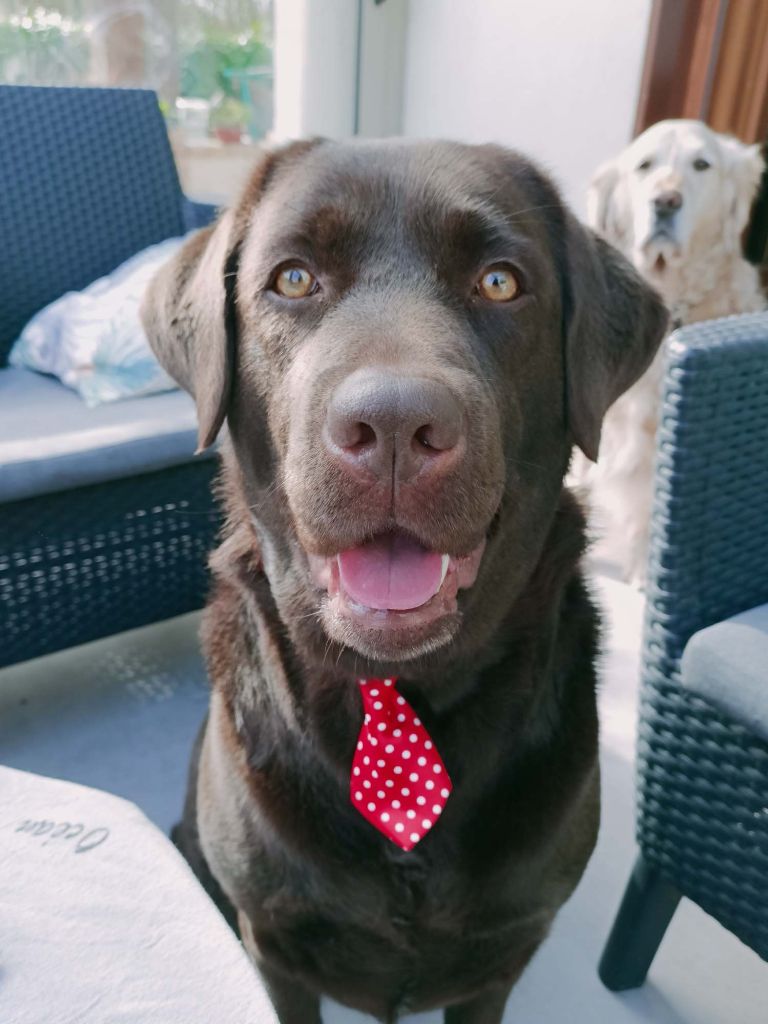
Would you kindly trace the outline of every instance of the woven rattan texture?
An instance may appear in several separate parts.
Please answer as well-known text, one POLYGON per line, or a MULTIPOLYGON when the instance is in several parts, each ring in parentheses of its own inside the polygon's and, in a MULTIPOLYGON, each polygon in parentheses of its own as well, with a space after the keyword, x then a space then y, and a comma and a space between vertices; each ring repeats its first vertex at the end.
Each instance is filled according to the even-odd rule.
POLYGON ((147 246, 183 232, 181 191, 164 123, 155 94, 148 91, 0 86, 0 311, 0 366, 5 365, 10 346, 27 320, 42 307, 69 290, 80 289, 147 246))
POLYGON ((683 692, 679 681, 680 657, 690 636, 698 630, 768 600, 768 314, 756 314, 686 327, 671 339, 659 440, 645 631, 640 733, 638 839, 646 859, 660 868, 670 881, 760 954, 768 959, 768 746, 700 700, 683 692))
POLYGON ((190 611, 203 605, 207 590, 207 555, 213 546, 220 520, 210 492, 217 460, 208 459, 175 468, 0 505, 0 665, 9 664, 190 611))

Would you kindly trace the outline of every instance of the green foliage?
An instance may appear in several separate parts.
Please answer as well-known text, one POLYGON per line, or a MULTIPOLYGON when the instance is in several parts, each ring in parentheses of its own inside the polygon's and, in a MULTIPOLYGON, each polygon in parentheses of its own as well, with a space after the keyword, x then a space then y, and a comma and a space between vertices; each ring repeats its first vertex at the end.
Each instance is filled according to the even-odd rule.
POLYGON ((244 29, 236 32, 221 25, 211 24, 206 25, 202 36, 191 48, 182 50, 180 77, 180 96, 207 99, 219 94, 239 100, 242 94, 238 76, 230 73, 257 67, 271 66, 272 60, 271 48, 265 41, 262 21, 256 20, 244 29))
POLYGON ((89 47, 87 35, 82 22, 37 5, 19 5, 12 15, 0 16, 0 79, 17 84, 80 84, 87 74, 89 62, 89 47))
MULTIPOLYGON (((177 0, 175 33, 178 45, 180 96, 212 100, 222 96, 242 101, 247 98, 242 78, 236 72, 257 67, 272 67, 268 16, 260 14, 268 6, 256 0, 220 0, 214 5, 201 0, 177 0)), ((0 8, 0 79, 21 84, 83 84, 88 80, 90 49, 84 3, 80 0, 51 0, 50 5, 39 3, 10 4, 11 14, 0 8)), ((147 26, 148 32, 169 33, 171 28, 158 12, 156 23, 150 15, 147 26)))

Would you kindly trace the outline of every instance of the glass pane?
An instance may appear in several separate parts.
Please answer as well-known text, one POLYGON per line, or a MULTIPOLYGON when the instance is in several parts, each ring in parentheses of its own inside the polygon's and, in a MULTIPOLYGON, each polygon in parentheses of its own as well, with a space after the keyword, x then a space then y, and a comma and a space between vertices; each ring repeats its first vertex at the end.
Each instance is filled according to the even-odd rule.
POLYGON ((193 145, 210 141, 225 145, 263 138, 272 126, 272 0, 111 0, 54 0, 41 4, 20 4, 12 0, 0 0, 0 82, 43 85, 98 85, 153 88, 158 92, 165 115, 183 143, 193 145))

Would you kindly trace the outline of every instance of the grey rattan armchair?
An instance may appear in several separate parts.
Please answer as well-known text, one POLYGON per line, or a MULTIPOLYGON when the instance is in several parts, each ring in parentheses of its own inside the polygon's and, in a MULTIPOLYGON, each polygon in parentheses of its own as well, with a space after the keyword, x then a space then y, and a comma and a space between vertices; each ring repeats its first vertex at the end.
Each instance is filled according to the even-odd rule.
MULTIPOLYGON (((600 977, 611 990, 641 985, 681 895, 692 899, 764 958, 768 958, 768 737, 709 700, 686 684, 683 654, 692 637, 708 627, 768 602, 768 314, 755 314, 688 326, 672 337, 659 435, 646 617, 638 758, 638 841, 640 853, 600 965, 600 977)), ((768 700, 768 656, 762 667, 753 664, 750 668, 754 694, 755 671, 765 673, 765 695, 768 700)), ((722 688, 738 689, 738 679, 722 677, 722 688)))
POLYGON ((67 291, 81 289, 145 247, 210 222, 214 207, 189 201, 182 192, 156 95, 131 89, 47 88, 0 86, 0 444, 0 667, 199 608, 207 591, 206 560, 220 522, 210 494, 216 459, 193 457, 196 441, 194 406, 181 392, 148 396, 90 410, 56 380, 6 365, 10 348, 24 324, 38 310, 67 291))

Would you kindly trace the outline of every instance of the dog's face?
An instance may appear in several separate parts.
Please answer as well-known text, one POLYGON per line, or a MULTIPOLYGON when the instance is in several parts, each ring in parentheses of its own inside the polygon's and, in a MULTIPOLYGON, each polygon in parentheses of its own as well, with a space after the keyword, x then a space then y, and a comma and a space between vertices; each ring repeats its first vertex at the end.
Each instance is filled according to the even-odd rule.
POLYGON ((758 148, 714 132, 701 122, 686 120, 660 121, 638 137, 615 160, 601 166, 593 180, 588 199, 590 224, 622 249, 644 273, 659 272, 689 259, 692 251, 705 252, 717 243, 737 252, 764 166, 758 148))
POLYGON ((241 487, 261 543, 264 565, 278 609, 291 631, 312 630, 319 649, 330 643, 390 667, 441 648, 447 658, 457 637, 496 617, 489 592, 500 606, 528 580, 552 521, 573 440, 595 458, 603 412, 646 369, 659 342, 667 319, 659 302, 618 254, 580 227, 563 208, 554 188, 526 161, 498 148, 394 141, 387 143, 299 143, 265 157, 237 208, 189 242, 153 283, 143 309, 148 334, 164 366, 197 397, 202 445, 210 444, 226 416, 241 487))

